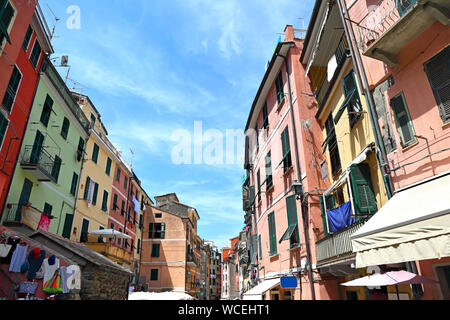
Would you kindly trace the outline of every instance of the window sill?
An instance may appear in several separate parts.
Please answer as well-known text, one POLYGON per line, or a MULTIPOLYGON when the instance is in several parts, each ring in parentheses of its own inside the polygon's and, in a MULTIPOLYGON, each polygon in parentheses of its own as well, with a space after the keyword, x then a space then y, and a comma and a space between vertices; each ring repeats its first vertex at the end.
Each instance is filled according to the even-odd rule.
POLYGON ((293 166, 291 166, 282 174, 285 176, 286 176, 292 173, 293 171, 293 166))
POLYGON ((450 127, 450 120, 445 121, 447 122, 443 122, 442 127, 442 129, 446 129, 450 127))
POLYGON ((286 98, 284 96, 283 98, 280 102, 277 107, 277 110, 275 111, 279 112, 281 110, 285 103, 286 98))
POLYGON ((414 142, 406 146, 403 146, 401 143, 402 149, 403 153, 404 152, 414 147, 419 144, 419 141, 416 139, 414 142))

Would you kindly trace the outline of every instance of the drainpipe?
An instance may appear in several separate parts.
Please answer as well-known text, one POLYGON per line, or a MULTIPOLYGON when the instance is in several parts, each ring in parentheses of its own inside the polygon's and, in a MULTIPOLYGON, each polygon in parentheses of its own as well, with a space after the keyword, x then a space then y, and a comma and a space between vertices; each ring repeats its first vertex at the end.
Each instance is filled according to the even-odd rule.
MULTIPOLYGON (((316 300, 314 284, 314 278, 312 270, 311 248, 309 240, 308 215, 307 216, 308 208, 303 204, 304 196, 303 192, 300 196, 304 234, 305 236, 305 243, 306 247, 307 259, 309 265, 308 272, 312 300, 316 300)), ((298 145, 297 138, 297 134, 294 117, 294 109, 291 88, 289 77, 288 68, 287 57, 278 54, 278 56, 283 58, 285 63, 286 71, 286 77, 288 86, 289 94, 289 100, 291 111, 291 124, 293 129, 294 141, 294 148, 296 160, 298 182, 302 185, 301 170, 299 159, 298 145)))
POLYGON ((346 20, 349 16, 348 10, 346 4, 341 2, 341 0, 336 0, 338 5, 341 18, 344 28, 347 40, 351 54, 354 59, 352 59, 354 67, 356 70, 356 74, 359 85, 365 92, 364 96, 368 105, 369 115, 371 122, 377 148, 378 149, 376 153, 379 165, 383 178, 388 199, 392 198, 392 194, 394 189, 392 183, 391 176, 387 173, 385 168, 388 167, 387 155, 383 140, 378 126, 378 122, 375 116, 376 112, 375 104, 372 93, 369 86, 359 50, 357 44, 353 28, 352 26, 348 27, 346 20))

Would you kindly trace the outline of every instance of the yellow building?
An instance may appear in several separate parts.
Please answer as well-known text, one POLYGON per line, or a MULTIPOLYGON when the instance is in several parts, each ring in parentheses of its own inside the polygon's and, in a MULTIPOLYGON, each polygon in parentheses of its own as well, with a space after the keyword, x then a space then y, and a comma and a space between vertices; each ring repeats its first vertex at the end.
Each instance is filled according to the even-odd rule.
POLYGON ((71 239, 76 241, 83 242, 92 241, 92 236, 88 236, 88 232, 90 231, 108 228, 108 223, 109 209, 113 177, 112 159, 116 156, 110 146, 108 146, 107 131, 102 122, 100 114, 88 97, 77 93, 73 93, 86 117, 91 120, 90 135, 85 144, 85 148, 83 165, 79 182, 79 188, 73 225, 74 226, 71 239))
MULTIPOLYGON (((316 267, 322 275, 329 274, 335 277, 342 297, 361 300, 369 299, 372 293, 383 295, 387 298, 392 289, 384 287, 383 292, 367 291, 367 288, 339 286, 340 283, 376 272, 380 272, 396 266, 374 266, 369 268, 355 269, 356 255, 352 250, 351 236, 365 224, 389 199, 377 155, 376 141, 369 111, 354 65, 344 31, 337 4, 332 2, 325 1, 316 3, 316 14, 308 29, 308 36, 300 60, 307 66, 307 70, 318 106, 316 118, 323 130, 323 143, 321 152, 326 155, 326 160, 321 163, 321 179, 328 183, 327 191, 321 190, 321 202, 324 237, 316 241, 317 257, 316 267)), ((410 294, 410 290, 405 292, 410 294)))

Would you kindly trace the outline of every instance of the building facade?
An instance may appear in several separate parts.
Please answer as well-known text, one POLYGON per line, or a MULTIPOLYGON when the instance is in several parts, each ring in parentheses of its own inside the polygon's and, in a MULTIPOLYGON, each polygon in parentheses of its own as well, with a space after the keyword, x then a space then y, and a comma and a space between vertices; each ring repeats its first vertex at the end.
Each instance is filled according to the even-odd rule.
POLYGON ((15 169, 3 216, 3 221, 11 223, 22 223, 29 226, 34 230, 39 229, 68 238, 72 237, 72 226, 75 207, 78 183, 83 161, 78 156, 82 149, 80 142, 85 141, 88 136, 89 123, 70 93, 57 71, 48 58, 44 58, 39 81, 20 153, 19 160, 15 169))
POLYGON ((3 212, 6 199, 23 140, 39 78, 39 72, 41 64, 46 54, 52 54, 53 50, 45 24, 45 20, 36 1, 0 1, 0 19, 3 23, 4 30, 0 30, 0 97, 1 101, 0 124, 0 159, 1 163, 0 176, 0 212, 3 212))

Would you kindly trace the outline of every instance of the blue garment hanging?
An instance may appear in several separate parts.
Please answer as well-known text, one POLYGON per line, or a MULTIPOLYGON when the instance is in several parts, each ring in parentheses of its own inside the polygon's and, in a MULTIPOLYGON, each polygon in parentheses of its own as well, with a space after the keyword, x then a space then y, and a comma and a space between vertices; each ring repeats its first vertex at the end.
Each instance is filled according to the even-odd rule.
POLYGON ((336 232, 345 228, 355 223, 356 221, 355 217, 352 216, 352 211, 351 202, 347 202, 339 207, 338 208, 327 211, 328 220, 330 228, 332 232, 336 232))

